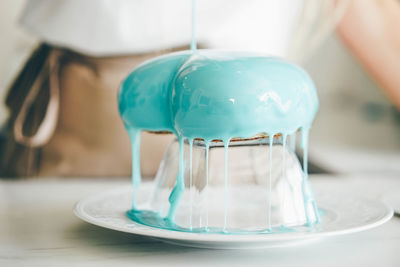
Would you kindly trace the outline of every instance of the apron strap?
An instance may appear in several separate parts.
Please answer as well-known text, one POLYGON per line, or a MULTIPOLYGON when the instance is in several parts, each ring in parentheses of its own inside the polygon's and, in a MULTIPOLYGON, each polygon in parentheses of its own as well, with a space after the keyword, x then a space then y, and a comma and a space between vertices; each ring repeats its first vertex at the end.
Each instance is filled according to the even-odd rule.
POLYGON ((59 59, 62 52, 54 48, 50 53, 50 54, 45 65, 40 72, 23 103, 14 123, 13 131, 14 137, 16 142, 29 147, 40 147, 48 143, 56 129, 60 106, 60 90, 59 75, 60 70, 59 59), (45 114, 36 132, 30 136, 26 136, 23 132, 23 127, 27 118, 28 112, 34 103, 48 74, 49 80, 49 101, 46 108, 45 114))

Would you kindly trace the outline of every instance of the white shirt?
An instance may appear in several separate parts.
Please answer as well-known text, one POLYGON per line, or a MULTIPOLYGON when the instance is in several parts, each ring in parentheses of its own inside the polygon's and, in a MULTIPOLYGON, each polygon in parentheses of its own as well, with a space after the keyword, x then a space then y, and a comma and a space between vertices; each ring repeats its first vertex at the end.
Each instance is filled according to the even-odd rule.
MULTIPOLYGON (((99 56, 140 53, 186 45, 190 44, 191 32, 191 0, 30 0, 25 7, 20 20, 23 26, 43 40, 52 44, 73 49, 89 55, 99 56)), ((198 0, 196 4, 196 18, 197 38, 199 42, 209 47, 240 50, 252 50, 279 56, 286 56, 290 39, 298 21, 304 0, 282 0, 278 1, 264 0, 198 0)))

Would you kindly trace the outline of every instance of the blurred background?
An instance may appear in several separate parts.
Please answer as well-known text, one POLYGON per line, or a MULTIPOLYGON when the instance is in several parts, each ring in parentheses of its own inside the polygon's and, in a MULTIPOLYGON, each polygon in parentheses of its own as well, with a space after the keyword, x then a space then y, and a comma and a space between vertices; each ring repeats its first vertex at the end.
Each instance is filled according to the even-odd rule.
MULTIPOLYGON (((320 99, 320 109, 311 132, 310 151, 310 161, 320 169, 334 173, 400 173, 400 115, 393 88, 400 94, 400 84, 386 86, 385 75, 400 77, 400 39, 399 34, 400 20, 399 2, 395 0, 301 1, 212 1, 198 0, 197 5, 197 35, 200 47, 258 51, 288 58, 303 66, 315 81, 320 99), (369 60, 370 51, 375 51, 375 57, 398 59, 387 64, 369 60), (390 44, 388 49, 375 46, 374 42, 367 42, 369 34, 360 29, 373 32, 370 38, 390 44), (385 27, 388 23, 381 17, 394 18, 390 22, 391 27, 385 27), (354 10, 364 3, 362 15, 354 10), (350 36, 361 37, 362 46, 350 36), (334 30, 334 25, 339 25, 339 30, 334 30), (378 71, 372 66, 379 66, 378 71), (384 15, 388 9, 390 14, 384 15), (385 73, 380 75, 379 70, 385 73)), ((54 47, 71 51, 70 56, 88 58, 98 64, 97 59, 107 60, 111 58, 121 59, 128 56, 132 63, 122 70, 121 77, 141 61, 163 50, 186 47, 190 42, 190 1, 174 1, 168 4, 163 1, 98 1, 96 5, 93 1, 47 1, 5 0, 0 2, 0 122, 4 132, 10 114, 4 103, 12 83, 40 43, 45 42, 54 47)), ((130 173, 129 144, 125 136, 119 145, 107 140, 120 139, 104 133, 105 125, 98 126, 94 122, 85 126, 94 130, 88 136, 101 132, 105 138, 79 145, 71 154, 83 160, 90 170, 79 172, 72 161, 68 164, 59 151, 57 165, 62 166, 51 171, 27 172, 28 175, 95 176, 124 176, 130 173), (107 147, 96 148, 96 142, 126 151, 97 158, 100 153, 107 153, 107 147), (90 172, 103 162, 109 162, 107 169, 90 172), (110 171, 115 166, 123 171, 110 171), (122 167, 114 161, 125 162, 122 167), (80 155, 80 146, 84 150, 80 155)), ((150 167, 143 166, 147 175, 153 174, 170 137, 144 137, 144 143, 152 143, 161 149, 144 144, 144 162, 154 160, 150 167)), ((74 109, 76 103, 63 101, 62 92, 59 123, 56 127, 55 135, 59 135, 65 121, 61 116, 72 116, 79 120, 79 114, 86 114, 87 110, 76 111, 75 116, 63 111, 74 109)), ((116 94, 118 83, 112 82, 112 92, 99 101, 103 103, 115 101, 104 110, 113 110, 110 120, 122 125, 116 118, 118 114, 116 94)), ((95 109, 102 109, 102 105, 85 103, 95 109)), ((67 129, 62 133, 72 135, 77 133, 67 129)), ((73 99, 88 97, 77 93, 73 99)), ((98 67, 100 75, 95 78, 101 80, 102 67, 98 67)), ((108 69, 110 64, 102 62, 108 69)), ((75 76, 67 75, 73 81, 75 76)), ((53 148, 49 157, 55 153, 53 148)))

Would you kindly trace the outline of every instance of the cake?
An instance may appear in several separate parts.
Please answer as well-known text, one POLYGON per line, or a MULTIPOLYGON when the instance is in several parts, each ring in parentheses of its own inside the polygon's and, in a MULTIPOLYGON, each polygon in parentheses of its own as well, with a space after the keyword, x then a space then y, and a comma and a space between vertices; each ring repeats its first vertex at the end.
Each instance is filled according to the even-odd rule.
MULTIPOLYGON (((283 59, 253 53, 209 50, 199 50, 174 53, 155 58, 140 65, 131 72, 121 85, 118 96, 121 117, 132 141, 133 163, 133 171, 132 175, 134 194, 141 182, 139 154, 141 131, 170 132, 177 136, 179 144, 179 169, 174 188, 169 197, 170 206, 168 214, 165 218, 170 225, 174 225, 174 217, 185 187, 184 180, 184 144, 186 140, 192 148, 194 140, 203 140, 206 147, 216 140, 221 140, 226 150, 231 140, 242 140, 263 136, 272 140, 276 135, 286 141, 286 137, 299 131, 301 132, 305 160, 304 179, 307 183, 307 148, 308 132, 318 108, 318 99, 315 87, 311 79, 303 69, 283 59)), ((307 216, 307 225, 318 222, 318 213, 311 191, 307 186, 303 188, 305 205, 311 204, 313 216, 307 216)), ((136 212, 136 204, 134 199, 132 210, 136 212)))

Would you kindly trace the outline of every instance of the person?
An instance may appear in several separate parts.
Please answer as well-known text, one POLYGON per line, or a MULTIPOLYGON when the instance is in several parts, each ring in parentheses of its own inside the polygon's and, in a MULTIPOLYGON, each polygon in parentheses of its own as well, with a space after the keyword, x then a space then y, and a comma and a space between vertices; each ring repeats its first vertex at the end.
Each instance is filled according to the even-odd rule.
MULTIPOLYGON (((191 38, 191 1, 179 0, 164 1, 152 0, 141 1, 137 0, 32 0, 27 2, 21 16, 21 25, 42 40, 11 86, 6 101, 10 114, 4 130, 5 137, 0 150, 0 177, 36 176, 129 176, 131 171, 130 141, 118 113, 117 92, 120 83, 133 68, 144 61, 161 54, 188 48, 191 38)), ((290 0, 284 1, 273 10, 264 0, 256 0, 249 4, 242 1, 221 0, 217 2, 206 0, 196 6, 199 47, 247 49, 254 50, 264 49, 276 55, 284 55, 283 43, 287 43, 295 15, 300 9, 299 3, 289 6, 290 0), (281 26, 279 32, 267 22, 271 16, 264 17, 269 12, 278 12, 282 15, 277 23, 281 26), (258 19, 244 24, 236 15, 244 14, 258 19), (253 31, 243 31, 241 37, 231 30, 245 27, 254 27, 253 31), (261 28, 270 30, 273 37, 258 34, 261 28)), ((142 176, 154 175, 166 148, 174 136, 144 133, 142 137, 142 176)))
MULTIPOLYGON (((131 171, 130 146, 128 136, 119 117, 116 97, 119 84, 132 69, 143 61, 164 53, 188 48, 191 35, 191 2, 184 0, 172 0, 167 3, 157 0, 140 1, 136 0, 93 0, 89 1, 69 0, 29 0, 22 14, 21 23, 23 27, 40 38, 42 42, 32 54, 10 88, 6 103, 10 111, 10 116, 4 128, 5 137, 0 145, 0 177, 37 176, 129 176, 131 171)), ((197 39, 201 47, 253 50, 284 57, 289 55, 291 39, 294 32, 304 34, 296 26, 301 15, 310 15, 310 11, 320 12, 320 17, 325 14, 319 7, 334 4, 348 7, 338 26, 339 35, 380 84, 394 104, 400 108, 399 33, 395 28, 399 23, 400 4, 394 0, 346 0, 306 1, 305 7, 302 0, 269 1, 257 0, 249 2, 225 0, 203 0, 196 5, 197 39)), ((157 135, 145 133, 142 138, 142 171, 144 176, 154 175, 172 135, 157 135)), ((309 36, 303 35, 304 44, 296 49, 297 56, 306 53, 309 36)))
POLYGON ((400 2, 396 0, 352 0, 349 4, 348 8, 344 16, 338 25, 337 31, 346 45, 356 56, 362 63, 366 69, 376 80, 388 97, 388 98, 400 111, 400 32, 398 28, 400 27, 400 2))

